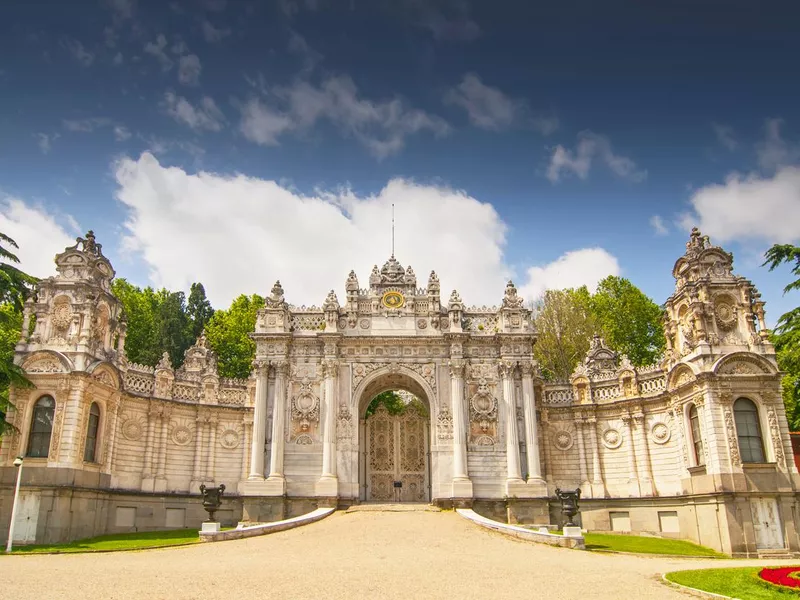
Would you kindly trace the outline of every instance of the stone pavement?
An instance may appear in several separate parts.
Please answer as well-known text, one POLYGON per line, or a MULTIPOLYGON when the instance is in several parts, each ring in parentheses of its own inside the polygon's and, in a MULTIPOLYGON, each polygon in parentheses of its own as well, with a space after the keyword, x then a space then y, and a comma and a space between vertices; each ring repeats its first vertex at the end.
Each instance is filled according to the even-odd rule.
POLYGON ((696 560, 602 554, 556 548, 513 539, 478 527, 453 512, 355 512, 338 512, 318 523, 268 536, 160 550, 72 555, 0 556, 0 598, 21 600, 97 598, 127 600, 135 598, 221 600, 256 598, 307 598, 346 599, 357 598, 450 599, 550 598, 557 599, 664 599, 689 597, 660 583, 660 573, 679 569, 766 564, 756 560, 696 560))

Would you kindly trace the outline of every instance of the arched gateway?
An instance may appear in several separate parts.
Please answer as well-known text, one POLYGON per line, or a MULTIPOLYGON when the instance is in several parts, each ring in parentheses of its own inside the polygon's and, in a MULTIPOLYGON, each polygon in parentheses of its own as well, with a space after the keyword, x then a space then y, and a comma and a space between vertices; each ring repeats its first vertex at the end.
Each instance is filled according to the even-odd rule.
POLYGON ((545 498, 548 492, 541 475, 536 426, 533 348, 534 337, 529 313, 510 281, 500 307, 466 308, 455 290, 445 304, 441 303, 439 278, 432 271, 425 288, 418 287, 413 269, 404 267, 392 256, 380 269, 373 267, 368 288, 361 288, 354 271, 347 278, 344 304, 331 290, 321 308, 289 307, 278 281, 258 316, 254 338, 257 344, 257 380, 249 476, 240 487, 247 506, 263 510, 266 497, 312 497, 340 501, 386 500, 456 502, 473 499, 476 485, 484 497, 545 498), (394 417, 383 410, 365 419, 366 408, 377 393, 396 389, 412 392, 425 406, 394 417), (484 475, 473 482, 470 471, 484 475))

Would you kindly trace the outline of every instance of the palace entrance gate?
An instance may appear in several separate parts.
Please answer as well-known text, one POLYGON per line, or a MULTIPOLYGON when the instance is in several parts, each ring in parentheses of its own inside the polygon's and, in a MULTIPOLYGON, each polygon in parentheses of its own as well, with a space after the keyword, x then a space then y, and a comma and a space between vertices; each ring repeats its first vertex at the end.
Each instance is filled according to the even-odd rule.
POLYGON ((366 497, 367 501, 386 502, 426 502, 430 500, 429 492, 428 461, 428 417, 412 402, 401 414, 391 415, 383 403, 379 405, 375 412, 366 418, 366 497))

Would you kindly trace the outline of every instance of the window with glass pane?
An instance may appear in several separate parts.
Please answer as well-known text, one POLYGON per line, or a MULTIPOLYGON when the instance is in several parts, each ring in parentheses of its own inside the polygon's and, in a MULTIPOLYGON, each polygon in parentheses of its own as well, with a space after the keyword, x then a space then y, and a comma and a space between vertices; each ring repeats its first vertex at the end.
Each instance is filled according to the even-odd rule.
POLYGON ((36 458, 47 457, 49 453, 55 407, 55 402, 53 398, 49 396, 42 396, 36 403, 33 410, 31 427, 28 444, 27 456, 36 458))
POLYGON ((90 409, 84 456, 84 461, 89 462, 96 462, 96 457, 95 456, 96 452, 98 428, 99 428, 100 409, 97 403, 93 403, 90 409))
POLYGON ((693 403, 689 412, 692 440, 694 452, 695 464, 697 466, 703 466, 705 463, 703 445, 699 420, 698 408, 693 403))
POLYGON ((765 457, 762 437, 757 406, 753 401, 746 398, 738 398, 733 405, 739 448, 742 462, 749 463, 760 463, 765 462, 765 457))

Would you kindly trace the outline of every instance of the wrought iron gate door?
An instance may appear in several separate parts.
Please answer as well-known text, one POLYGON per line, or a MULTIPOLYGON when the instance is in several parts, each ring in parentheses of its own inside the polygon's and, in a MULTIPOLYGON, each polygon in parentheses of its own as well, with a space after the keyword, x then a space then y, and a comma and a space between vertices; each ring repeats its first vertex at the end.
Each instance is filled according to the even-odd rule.
POLYGON ((398 415, 391 415, 382 403, 367 420, 367 443, 368 447, 366 471, 367 483, 367 500, 387 502, 428 502, 427 434, 427 417, 419 412, 414 405, 409 405, 404 412, 398 415))

